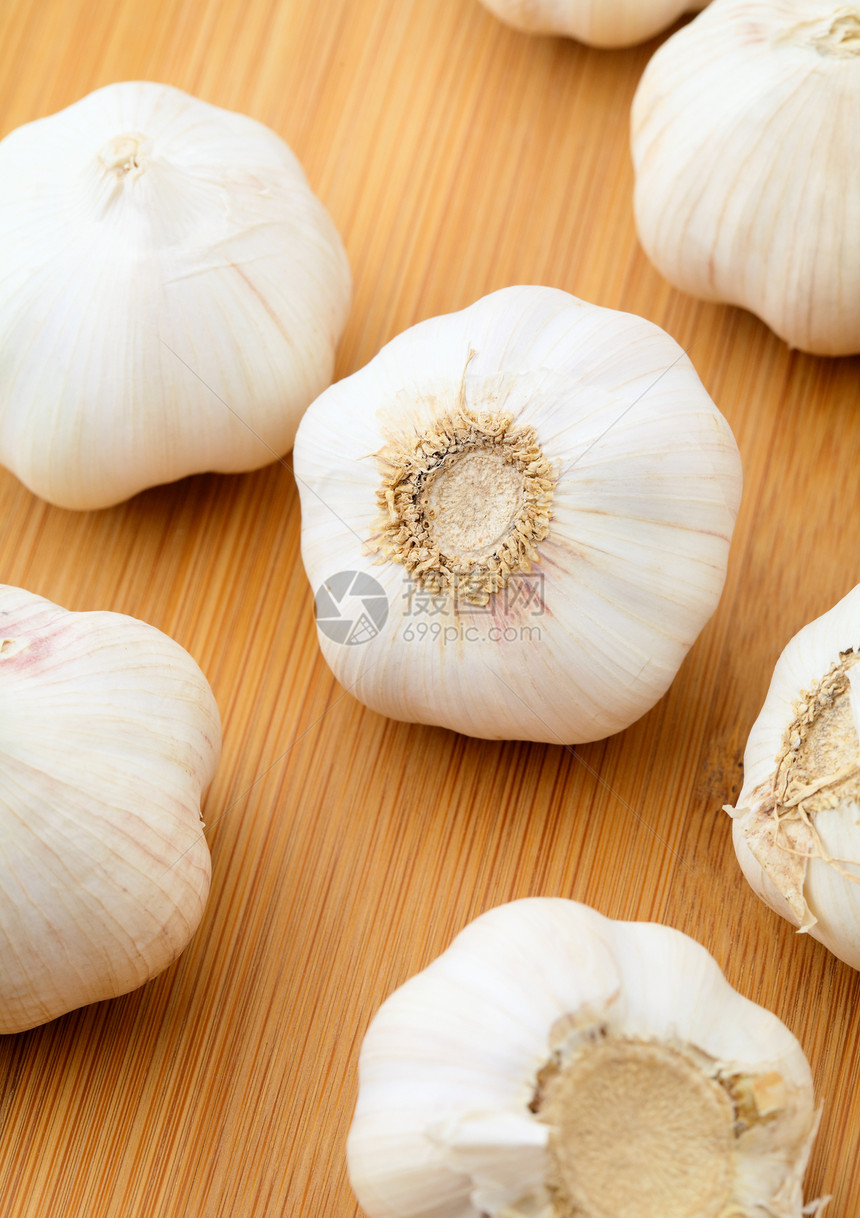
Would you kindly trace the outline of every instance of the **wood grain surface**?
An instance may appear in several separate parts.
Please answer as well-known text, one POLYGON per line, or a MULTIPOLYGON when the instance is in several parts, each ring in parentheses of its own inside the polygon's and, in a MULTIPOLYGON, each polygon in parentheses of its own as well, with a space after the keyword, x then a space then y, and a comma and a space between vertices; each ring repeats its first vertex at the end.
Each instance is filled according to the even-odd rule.
POLYGON ((272 125, 293 147, 343 235, 355 276, 355 299, 336 374, 351 373, 405 326, 511 283, 543 283, 655 320, 682 343, 736 434, 745 466, 745 490, 723 600, 660 705, 619 737, 577 748, 482 742, 373 715, 338 687, 317 651, 312 594, 301 567, 299 506, 289 458, 247 476, 202 476, 150 491, 110 511, 76 514, 46 505, 0 470, 0 577, 74 609, 110 609, 136 615, 176 637, 207 672, 224 717, 224 757, 204 809, 215 873, 204 924, 176 966, 141 990, 0 1042, 0 1214, 12 1218, 354 1217, 343 1152, 355 1097, 357 1052, 369 1019, 390 990, 429 962, 474 915, 505 900, 533 894, 575 897, 614 917, 663 920, 700 940, 743 994, 775 1011, 796 1033, 810 1058, 823 1111, 806 1194, 832 1193, 831 1218, 860 1214, 860 977, 762 906, 740 875, 723 806, 739 792, 743 746, 783 644, 858 582, 859 359, 822 360, 791 352, 749 313, 698 303, 671 289, 649 265, 635 239, 627 129, 632 92, 657 41, 629 51, 597 52, 565 40, 517 35, 471 0, 6 0, 0 7, 0 133, 58 109, 111 80, 162 80, 272 125))

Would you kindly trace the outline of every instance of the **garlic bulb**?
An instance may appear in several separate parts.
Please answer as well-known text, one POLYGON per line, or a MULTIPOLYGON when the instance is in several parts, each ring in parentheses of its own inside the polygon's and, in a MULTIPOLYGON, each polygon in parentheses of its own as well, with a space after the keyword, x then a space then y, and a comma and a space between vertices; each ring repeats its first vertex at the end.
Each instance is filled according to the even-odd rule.
POLYGON ((216 108, 166 85, 138 82, 105 86, 59 113, 15 130, 0 143, 0 457, 33 492, 64 508, 107 507, 149 486, 197 472, 249 470, 270 462, 291 446, 302 411, 331 380, 335 346, 347 315, 351 289, 349 268, 339 236, 291 151, 275 133, 250 118, 216 108))
POLYGON ((529 32, 565 35, 594 46, 609 48, 629 46, 650 38, 665 29, 683 14, 703 9, 709 0, 481 0, 484 6, 509 25, 529 32))
POLYGON ((855 172, 860 156, 856 117, 860 100, 860 4, 828 0, 715 0, 703 14, 661 46, 646 68, 635 96, 632 113, 632 151, 636 174, 635 215, 642 246, 663 275, 679 288, 701 298, 738 304, 756 313, 791 346, 822 355, 844 355, 860 351, 860 176, 855 172))
POLYGON ((360 1053, 358 1099, 347 1147, 351 1183, 368 1218, 766 1218, 801 1218, 801 1183, 816 1125, 810 1068, 795 1037, 775 1016, 734 992, 705 948, 678 931, 657 924, 613 922, 583 905, 559 898, 531 898, 496 907, 469 925, 437 960, 388 998, 370 1025, 360 1053))
POLYGON ((744 782, 736 807, 726 809, 733 818, 733 844, 747 880, 765 903, 853 967, 860 968, 860 670, 855 667, 860 654, 860 584, 832 609, 802 629, 788 644, 777 662, 764 705, 749 735, 744 758, 744 782))
POLYGON ((741 486, 740 462, 733 436, 678 345, 655 325, 634 316, 590 305, 550 287, 513 287, 497 291, 458 313, 427 320, 395 338, 365 368, 328 389, 305 414, 297 438, 293 464, 301 496, 303 559, 314 590, 321 648, 339 681, 366 705, 396 719, 441 725, 474 736, 576 743, 618 732, 644 713, 664 692, 720 596, 741 486))
POLYGON ((40 1024, 76 1007, 128 992, 166 968, 183 950, 200 920, 210 885, 210 858, 200 819, 200 795, 212 779, 220 749, 220 721, 211 690, 196 664, 178 644, 144 622, 111 612, 72 613, 24 590, 0 586, 0 839, 0 1033, 15 1032, 40 1024))

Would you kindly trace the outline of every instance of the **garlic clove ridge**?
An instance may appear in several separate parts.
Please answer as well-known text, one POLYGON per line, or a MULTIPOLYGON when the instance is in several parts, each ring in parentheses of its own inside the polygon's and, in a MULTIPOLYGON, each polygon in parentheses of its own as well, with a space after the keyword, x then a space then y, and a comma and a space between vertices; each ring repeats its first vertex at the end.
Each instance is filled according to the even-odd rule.
POLYGON ((311 190, 296 156, 274 132, 249 117, 217 108, 164 84, 125 82, 98 89, 59 113, 27 124, 0 140, 0 458, 33 492, 63 507, 83 509, 106 507, 151 486, 203 471, 239 472, 268 464, 290 448, 302 410, 332 380, 335 347, 349 311, 351 283, 347 257, 331 219, 311 190))
POLYGON ((50 1020, 76 1007, 131 991, 167 967, 185 947, 202 917, 210 885, 210 857, 200 817, 200 797, 211 781, 220 751, 220 720, 212 692, 195 662, 177 643, 149 625, 113 612, 72 613, 24 590, 0 586, 0 772, 0 1033, 16 1032, 50 1020))
POLYGON ((676 287, 702 299, 737 304, 757 314, 789 345, 814 354, 836 356, 860 352, 860 248, 855 238, 860 211, 854 115, 860 102, 860 8, 832 0, 715 0, 699 17, 670 37, 649 61, 633 99, 630 140, 636 177, 634 207, 640 242, 654 265, 676 287))

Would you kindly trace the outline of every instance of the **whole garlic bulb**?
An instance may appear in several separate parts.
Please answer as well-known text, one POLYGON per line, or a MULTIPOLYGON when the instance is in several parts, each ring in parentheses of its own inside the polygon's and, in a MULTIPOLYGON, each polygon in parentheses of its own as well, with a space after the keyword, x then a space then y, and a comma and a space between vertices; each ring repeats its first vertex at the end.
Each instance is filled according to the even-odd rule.
POLYGON ((0 586, 0 841, 0 1033, 16 1032, 47 1021, 74 1008, 131 991, 167 967, 183 950, 200 921, 210 886, 210 860, 200 818, 200 796, 212 779, 220 750, 220 720, 212 692, 195 662, 178 644, 154 628, 132 618, 109 612, 72 613, 19 588, 0 586))
POLYGON ((787 644, 776 665, 765 702, 749 736, 744 757, 744 783, 735 808, 725 808, 732 817, 735 851, 748 882, 765 903, 853 967, 860 968, 860 668, 860 584, 832 609, 805 627, 787 644))
POLYGON ((528 32, 565 35, 591 45, 605 48, 630 46, 650 38, 669 26, 684 13, 701 10, 710 0, 481 0, 484 6, 509 25, 528 32))
POLYGON ((460 312, 425 321, 396 337, 365 368, 326 390, 304 416, 297 438, 293 464, 301 496, 303 559, 314 590, 321 648, 339 681, 367 706, 397 719, 440 725, 474 736, 574 743, 601 738, 630 725, 662 696, 720 596, 741 487, 740 461, 734 439, 680 347, 662 330, 641 318, 591 305, 549 287, 512 287, 495 292, 460 312))
POLYGON ((856 119, 860 98, 860 5, 832 0, 715 0, 703 14, 664 43, 650 61, 638 87, 632 110, 632 153, 636 173, 635 212, 641 245, 663 275, 679 288, 701 298, 738 304, 756 313, 787 343, 804 351, 833 356, 860 352, 860 173, 860 147, 856 119))
POLYGON ((335 347, 347 315, 351 291, 350 269, 339 236, 290 149, 273 131, 247 117, 216 108, 164 84, 129 82, 103 87, 65 110, 12 131, 0 144, 0 457, 32 491, 58 505, 77 509, 107 507, 149 486, 198 472, 249 470, 268 463, 291 447, 302 410, 332 378, 335 347))
POLYGON ((810 1068, 796 1039, 775 1016, 734 992, 705 948, 678 931, 657 924, 613 922, 583 905, 557 898, 530 898, 494 908, 469 925, 437 960, 388 998, 370 1025, 360 1053, 358 1101, 348 1141, 348 1175, 368 1218, 730 1218, 802 1218, 801 1183, 816 1125, 810 1068))

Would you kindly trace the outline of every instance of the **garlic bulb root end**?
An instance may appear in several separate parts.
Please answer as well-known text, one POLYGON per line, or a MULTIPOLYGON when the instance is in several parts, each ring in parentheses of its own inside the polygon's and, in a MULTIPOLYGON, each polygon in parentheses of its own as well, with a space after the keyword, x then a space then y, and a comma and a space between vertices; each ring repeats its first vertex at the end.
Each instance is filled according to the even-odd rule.
POLYGON ((454 413, 442 413, 427 432, 387 446, 377 455, 381 481, 376 497, 381 511, 375 543, 384 556, 403 565, 422 588, 432 593, 482 607, 518 573, 528 573, 538 556, 536 547, 548 535, 555 478, 550 463, 544 458, 533 427, 515 427, 512 415, 502 412, 471 412, 463 406, 454 413))
POLYGON ((817 814, 844 801, 860 803, 860 748, 850 696, 850 672, 860 656, 850 649, 842 653, 816 685, 802 692, 794 707, 794 715, 785 732, 770 781, 756 792, 749 809, 742 815, 739 809, 740 829, 750 851, 785 899, 801 932, 811 931, 817 920, 803 893, 810 859, 817 859, 829 866, 850 882, 860 883, 860 875, 849 868, 860 865, 860 859, 837 859, 828 851, 816 826, 817 814))
MULTIPOLYGON (((588 1048, 543 1081, 536 1111, 552 1128, 550 1188, 559 1214, 582 1214, 595 1218, 626 1213, 630 1197, 639 1194, 643 1214, 660 1214, 662 1218, 684 1218, 694 1213, 701 1218, 722 1217, 733 1190, 736 1109, 729 1089, 718 1079, 711 1078, 682 1051, 666 1045, 609 1039, 588 1048)), ((746 1110, 751 1121, 761 1119, 754 1105, 755 1080, 750 1080, 746 1110)))
POLYGON ((811 1073, 797 1041, 776 1018, 734 992, 704 949, 680 933, 658 925, 613 922, 571 901, 533 897, 489 910, 463 931, 445 953, 388 999, 369 1028, 361 1053, 358 1103, 348 1142, 349 1177, 369 1218, 660 1218, 802 1218, 801 1182, 816 1125, 811 1073))

